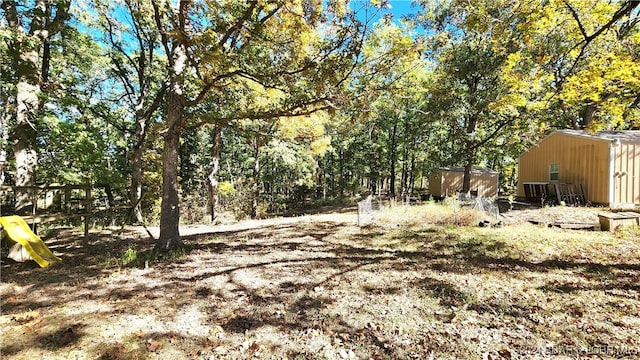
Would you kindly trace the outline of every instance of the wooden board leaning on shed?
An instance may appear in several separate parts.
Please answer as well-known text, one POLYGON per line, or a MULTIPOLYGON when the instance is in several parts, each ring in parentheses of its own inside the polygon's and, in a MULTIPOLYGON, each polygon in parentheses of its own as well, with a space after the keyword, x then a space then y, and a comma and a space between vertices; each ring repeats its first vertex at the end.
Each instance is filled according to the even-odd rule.
POLYGON ((587 203, 585 194, 584 189, 582 184, 566 184, 563 183, 559 184, 554 184, 554 187, 557 199, 558 204, 564 203, 565 205, 574 206, 583 206, 587 203))

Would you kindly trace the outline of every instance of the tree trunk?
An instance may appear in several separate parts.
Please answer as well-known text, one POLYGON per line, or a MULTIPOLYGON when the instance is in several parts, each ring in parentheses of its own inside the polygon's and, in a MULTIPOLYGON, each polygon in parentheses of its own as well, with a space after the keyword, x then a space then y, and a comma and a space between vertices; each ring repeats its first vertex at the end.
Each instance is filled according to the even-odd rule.
MULTIPOLYGON (((49 36, 44 36, 42 40, 42 57, 40 77, 41 77, 41 82, 46 85, 49 81, 50 64, 51 54, 51 41, 49 36)), ((50 5, 46 5, 45 8, 44 24, 44 28, 47 28, 50 24, 49 25, 52 10, 50 5)))
MULTIPOLYGON (((16 126, 14 132, 14 153, 16 165, 15 186, 33 186, 36 182, 37 150, 36 141, 36 125, 40 112, 40 105, 39 97, 41 89, 40 82, 48 80, 50 52, 48 46, 51 37, 61 30, 64 23, 68 18, 69 1, 62 1, 52 2, 41 0, 37 0, 32 5, 30 22, 28 31, 24 31, 17 11, 17 3, 13 1, 2 1, 2 7, 7 24, 14 36, 10 43, 13 70, 17 78, 16 91, 16 126), (50 19, 52 12, 51 6, 56 6, 55 19, 50 19), (43 57, 39 56, 42 50, 43 57)), ((16 213, 21 214, 30 212, 34 205, 29 191, 16 191, 16 213)))
POLYGON ((596 105, 592 104, 588 104, 585 108, 584 111, 584 115, 583 113, 581 128, 585 129, 589 128, 592 123, 596 113, 597 109, 596 105))
POLYGON ((110 184, 104 184, 105 191, 107 198, 108 205, 111 209, 112 208, 115 206, 115 199, 113 194, 113 190, 110 184))
POLYGON ((209 210, 211 217, 211 221, 214 222, 218 219, 219 203, 218 174, 220 167, 219 160, 220 162, 220 154, 222 135, 222 127, 216 125, 213 130, 213 141, 211 153, 210 173, 208 177, 209 183, 209 210))
POLYGON ((473 166, 475 162, 476 155, 476 151, 474 147, 473 141, 470 140, 467 144, 467 149, 468 149, 464 165, 464 171, 463 184, 462 193, 468 193, 471 189, 471 178, 473 166))
POLYGON ((259 192, 260 168, 259 154, 260 148, 260 144, 257 138, 254 141, 254 163, 253 172, 252 179, 253 177, 252 190, 252 197, 251 218, 254 219, 258 217, 259 192))
POLYGON ((463 185, 463 190, 462 188, 463 193, 466 193, 470 191, 471 185, 471 174, 473 163, 473 158, 469 157, 465 164, 464 170, 463 185))
POLYGON ((415 154, 412 154, 411 156, 409 180, 408 189, 409 194, 413 194, 414 192, 415 187, 415 183, 416 167, 415 154))
POLYGON ((410 164, 409 159, 409 152, 408 147, 405 142, 403 154, 402 164, 401 171, 401 192, 404 196, 409 193, 409 176, 410 178, 409 169, 410 164))
POLYGON ((178 185, 179 148, 184 106, 184 83, 183 74, 187 61, 186 51, 183 44, 179 44, 172 55, 172 66, 170 78, 170 85, 168 90, 167 117, 167 128, 164 137, 164 143, 162 167, 163 188, 160 217, 160 234, 155 249, 159 251, 165 251, 176 248, 180 248, 184 245, 179 233, 179 225, 180 219, 178 185))
POLYGON ((139 223, 143 223, 142 206, 141 202, 143 181, 143 167, 144 143, 146 136, 146 128, 148 119, 146 118, 142 104, 142 99, 140 99, 136 108, 135 119, 136 124, 134 136, 136 141, 133 145, 131 182, 130 191, 130 202, 135 220, 139 223))
POLYGON ((339 158, 338 157, 339 164, 338 162, 339 182, 338 184, 339 188, 339 197, 342 198, 344 197, 345 185, 344 164, 344 156, 343 151, 341 148, 338 154, 339 158))
MULTIPOLYGON (((14 132, 14 151, 16 166, 16 171, 15 186, 34 186, 36 182, 37 150, 36 147, 36 132, 35 125, 37 120, 39 108, 39 101, 38 97, 40 92, 39 79, 37 71, 38 54, 37 50, 32 50, 27 52, 23 53, 23 60, 27 62, 24 73, 20 74, 17 90, 16 100, 17 104, 16 125, 14 132)), ((16 193, 16 214, 26 214, 30 213, 34 205, 29 191, 19 189, 16 193)))
POLYGON ((413 146, 413 143, 408 141, 408 138, 415 139, 411 131, 409 123, 409 117, 405 116, 403 127, 404 141, 402 142, 403 146, 402 173, 401 176, 401 185, 402 187, 401 192, 404 196, 410 193, 409 185, 410 179, 410 165, 409 156, 410 151, 413 146))
POLYGON ((463 181, 463 187, 462 191, 465 193, 469 192, 471 187, 471 173, 473 165, 475 161, 475 155, 476 153, 474 136, 476 129, 478 121, 476 115, 472 115, 469 119, 466 128, 467 138, 466 136, 465 143, 466 153, 464 174, 463 181))
POLYGON ((396 140, 397 124, 394 125, 390 133, 389 166, 390 164, 390 177, 389 188, 390 196, 395 198, 396 193, 395 188, 396 176, 395 171, 397 154, 396 153, 397 142, 396 140))
POLYGON ((130 192, 130 203, 133 208, 132 209, 133 215, 136 222, 141 223, 143 222, 142 207, 141 201, 142 195, 143 163, 142 158, 143 148, 141 147, 134 146, 133 151, 132 168, 130 192))
POLYGON ((142 208, 144 165, 143 159, 148 128, 154 113, 162 104, 166 90, 166 85, 163 80, 159 89, 153 90, 152 83, 161 80, 154 76, 154 55, 158 49, 155 35, 152 35, 151 30, 141 23, 141 19, 148 15, 141 12, 141 4, 126 1, 131 17, 131 39, 137 46, 132 45, 123 48, 118 42, 125 30, 112 26, 112 16, 108 10, 100 14, 108 25, 103 28, 111 51, 109 53, 111 64, 115 71, 115 76, 120 80, 125 99, 130 99, 130 106, 135 107, 134 120, 134 134, 131 163, 132 168, 129 192, 129 201, 131 210, 128 221, 144 223, 142 208), (135 75, 127 69, 127 66, 132 66, 135 71, 135 75), (135 60, 129 55, 136 53, 135 60), (128 61, 122 61, 124 57, 128 61))
POLYGON ((7 148, 9 136, 9 131, 8 126, 11 116, 12 111, 10 109, 12 105, 11 102, 7 87, 2 86, 2 91, 0 94, 1 97, 0 102, 4 104, 4 107, 0 116, 0 186, 4 185, 5 175, 5 168, 8 164, 7 159, 7 148))
MULTIPOLYGON (((169 121, 170 126, 164 137, 163 164, 162 163, 163 181, 163 192, 161 205, 160 222, 160 235, 155 248, 160 251, 164 251, 184 246, 179 233, 179 224, 180 214, 179 207, 178 184, 179 141, 180 137, 180 127, 173 121, 169 121)), ((171 107, 171 96, 170 94, 168 119, 175 119, 178 111, 171 107)))
POLYGON ((335 173, 334 168, 335 164, 333 154, 333 152, 329 152, 329 155, 327 161, 327 167, 329 170, 327 176, 328 174, 328 185, 330 190, 330 194, 331 196, 335 196, 336 192, 335 173))
MULTIPOLYGON (((14 131, 14 152, 16 167, 15 186, 33 186, 36 182, 37 150, 36 145, 36 124, 39 113, 40 104, 39 100, 40 90, 40 72, 41 68, 39 52, 43 44, 41 36, 29 36, 16 44, 18 48, 17 59, 15 60, 17 84, 16 89, 16 123, 14 131)), ((20 190, 15 192, 16 206, 15 210, 17 214, 27 214, 31 212, 34 206, 30 191, 20 190)), ((31 29, 32 33, 42 34, 46 12, 46 6, 41 0, 35 3, 31 29)), ((16 26, 16 32, 22 32, 16 26)))

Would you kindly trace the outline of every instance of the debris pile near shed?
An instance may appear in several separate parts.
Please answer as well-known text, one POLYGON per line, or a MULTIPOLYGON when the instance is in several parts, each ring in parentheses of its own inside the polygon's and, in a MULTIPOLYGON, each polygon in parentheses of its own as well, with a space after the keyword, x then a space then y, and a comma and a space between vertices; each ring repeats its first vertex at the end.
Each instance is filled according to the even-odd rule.
POLYGON ((530 223, 569 229, 584 229, 599 230, 600 228, 598 217, 598 213, 603 211, 601 208, 570 207, 563 206, 550 207, 503 212, 501 215, 506 224, 520 224, 528 222, 530 223))

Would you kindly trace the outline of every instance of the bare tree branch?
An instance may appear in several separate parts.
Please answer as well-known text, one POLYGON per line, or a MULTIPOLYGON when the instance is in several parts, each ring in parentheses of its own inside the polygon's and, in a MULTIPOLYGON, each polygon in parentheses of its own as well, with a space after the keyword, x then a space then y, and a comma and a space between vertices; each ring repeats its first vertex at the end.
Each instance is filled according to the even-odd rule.
POLYGON ((154 0, 151 2, 154 10, 154 18, 156 25, 161 37, 161 41, 168 59, 170 66, 173 66, 173 57, 169 55, 173 53, 169 45, 169 40, 166 29, 162 23, 162 18, 159 7, 156 1, 154 0))
MULTIPOLYGON (((228 40, 233 36, 237 38, 240 31, 245 22, 250 18, 252 14, 258 3, 256 0, 251 0, 253 1, 249 1, 249 7, 245 11, 241 17, 234 25, 230 27, 220 40, 218 44, 220 47, 224 47, 228 40)), ((235 38, 231 43, 235 43, 235 38)))
POLYGON ((579 16, 576 11, 569 3, 565 1, 565 6, 568 8, 577 24, 581 33, 586 40, 589 37, 586 32, 585 28, 584 28, 580 19, 579 16))

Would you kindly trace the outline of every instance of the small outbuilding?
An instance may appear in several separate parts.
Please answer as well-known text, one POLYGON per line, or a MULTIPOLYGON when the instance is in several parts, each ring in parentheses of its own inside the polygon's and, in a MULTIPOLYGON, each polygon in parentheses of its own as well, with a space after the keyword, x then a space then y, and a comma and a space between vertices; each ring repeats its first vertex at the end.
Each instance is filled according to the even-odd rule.
POLYGON ((581 130, 560 130, 552 133, 520 156, 519 167, 518 194, 523 197, 533 196, 540 189, 550 188, 561 189, 561 185, 570 184, 571 188, 579 189, 584 196, 584 200, 592 203, 609 205, 614 208, 640 206, 640 131, 603 131, 592 133, 581 130))
MULTIPOLYGON (((462 190, 464 177, 464 168, 460 167, 441 167, 429 177, 429 193, 435 197, 444 197, 453 195, 462 190)), ((477 168, 473 168, 471 172, 471 183, 470 190, 472 194, 485 198, 492 198, 498 196, 498 173, 489 169, 477 168)))

